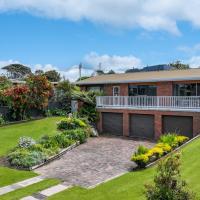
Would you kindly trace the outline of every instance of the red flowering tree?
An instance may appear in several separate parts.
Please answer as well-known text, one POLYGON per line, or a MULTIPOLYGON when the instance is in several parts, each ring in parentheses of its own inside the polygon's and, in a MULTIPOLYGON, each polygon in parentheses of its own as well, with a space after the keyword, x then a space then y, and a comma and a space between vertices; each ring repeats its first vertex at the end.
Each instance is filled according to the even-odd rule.
POLYGON ((49 98, 53 95, 53 91, 51 83, 47 80, 46 76, 42 75, 30 75, 26 80, 27 85, 29 88, 29 101, 30 107, 35 108, 42 110, 48 106, 48 102, 49 98))
POLYGON ((29 107, 29 95, 30 91, 28 86, 26 85, 21 85, 17 86, 13 86, 3 91, 3 94, 5 98, 8 105, 13 112, 13 118, 16 119, 20 119, 18 120, 24 119, 24 118, 26 115, 26 111, 29 107))

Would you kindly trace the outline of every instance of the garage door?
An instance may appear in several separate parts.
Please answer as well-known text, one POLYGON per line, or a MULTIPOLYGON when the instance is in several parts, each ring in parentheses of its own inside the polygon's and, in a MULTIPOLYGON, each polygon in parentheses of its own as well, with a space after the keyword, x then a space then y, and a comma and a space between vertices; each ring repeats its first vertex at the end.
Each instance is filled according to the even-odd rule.
POLYGON ((163 116, 163 133, 176 132, 178 134, 184 135, 188 137, 192 138, 193 134, 193 117, 181 116, 163 116))
POLYGON ((151 139, 154 139, 154 116, 152 115, 145 115, 137 114, 134 114, 130 115, 130 136, 135 137, 151 139))
POLYGON ((119 113, 102 113, 102 124, 103 132, 106 133, 119 136, 122 135, 123 135, 123 114, 119 113))

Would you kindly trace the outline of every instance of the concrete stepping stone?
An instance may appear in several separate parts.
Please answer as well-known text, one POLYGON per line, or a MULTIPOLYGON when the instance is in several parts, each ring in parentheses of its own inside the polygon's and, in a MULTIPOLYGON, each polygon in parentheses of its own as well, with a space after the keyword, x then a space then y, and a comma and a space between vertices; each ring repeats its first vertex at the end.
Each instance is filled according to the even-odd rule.
POLYGON ((18 185, 22 187, 26 187, 33 184, 40 182, 45 179, 41 176, 37 176, 39 177, 34 177, 20 182, 16 183, 18 185))
POLYGON ((22 200, 38 200, 38 199, 31 196, 28 196, 21 199, 22 200))
POLYGON ((25 181, 18 182, 14 184, 10 185, 0 188, 0 195, 4 195, 5 194, 13 191, 17 189, 25 187, 31 185, 35 183, 37 183, 45 179, 41 176, 37 176, 39 177, 34 177, 29 179, 23 180, 25 181))
POLYGON ((55 186, 53 186, 47 189, 40 192, 40 194, 41 194, 47 197, 51 196, 55 194, 63 191, 69 188, 69 186, 61 185, 63 184, 59 184, 55 186))

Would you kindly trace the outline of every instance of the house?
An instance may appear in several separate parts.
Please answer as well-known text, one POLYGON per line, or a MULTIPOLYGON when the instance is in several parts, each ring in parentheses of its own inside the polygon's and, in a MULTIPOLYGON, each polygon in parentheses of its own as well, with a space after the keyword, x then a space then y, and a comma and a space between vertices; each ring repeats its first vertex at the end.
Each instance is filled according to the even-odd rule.
POLYGON ((77 84, 84 90, 96 90, 103 91, 104 96, 97 97, 97 108, 100 115, 98 126, 99 131, 117 135, 132 137, 137 137, 151 139, 158 139, 162 133, 175 132, 179 134, 185 135, 191 138, 200 133, 200 69, 188 69, 186 70, 177 70, 161 71, 141 72, 105 75, 96 76, 77 82, 77 84))

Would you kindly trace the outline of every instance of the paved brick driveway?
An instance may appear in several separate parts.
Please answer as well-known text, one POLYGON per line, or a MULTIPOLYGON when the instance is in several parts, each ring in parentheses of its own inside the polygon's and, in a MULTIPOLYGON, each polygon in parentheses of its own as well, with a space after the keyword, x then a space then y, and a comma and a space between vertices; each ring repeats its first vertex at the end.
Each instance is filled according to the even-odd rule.
POLYGON ((139 145, 152 146, 153 144, 149 142, 145 141, 141 141, 131 140, 113 137, 99 137, 97 138, 90 138, 87 143, 83 144, 72 150, 68 152, 59 159, 52 162, 47 165, 35 170, 38 173, 47 177, 58 178, 64 181, 70 185, 76 185, 84 187, 90 187, 103 182, 114 177, 125 173, 130 170, 134 167, 134 163, 130 161, 130 157, 133 152, 139 145))

